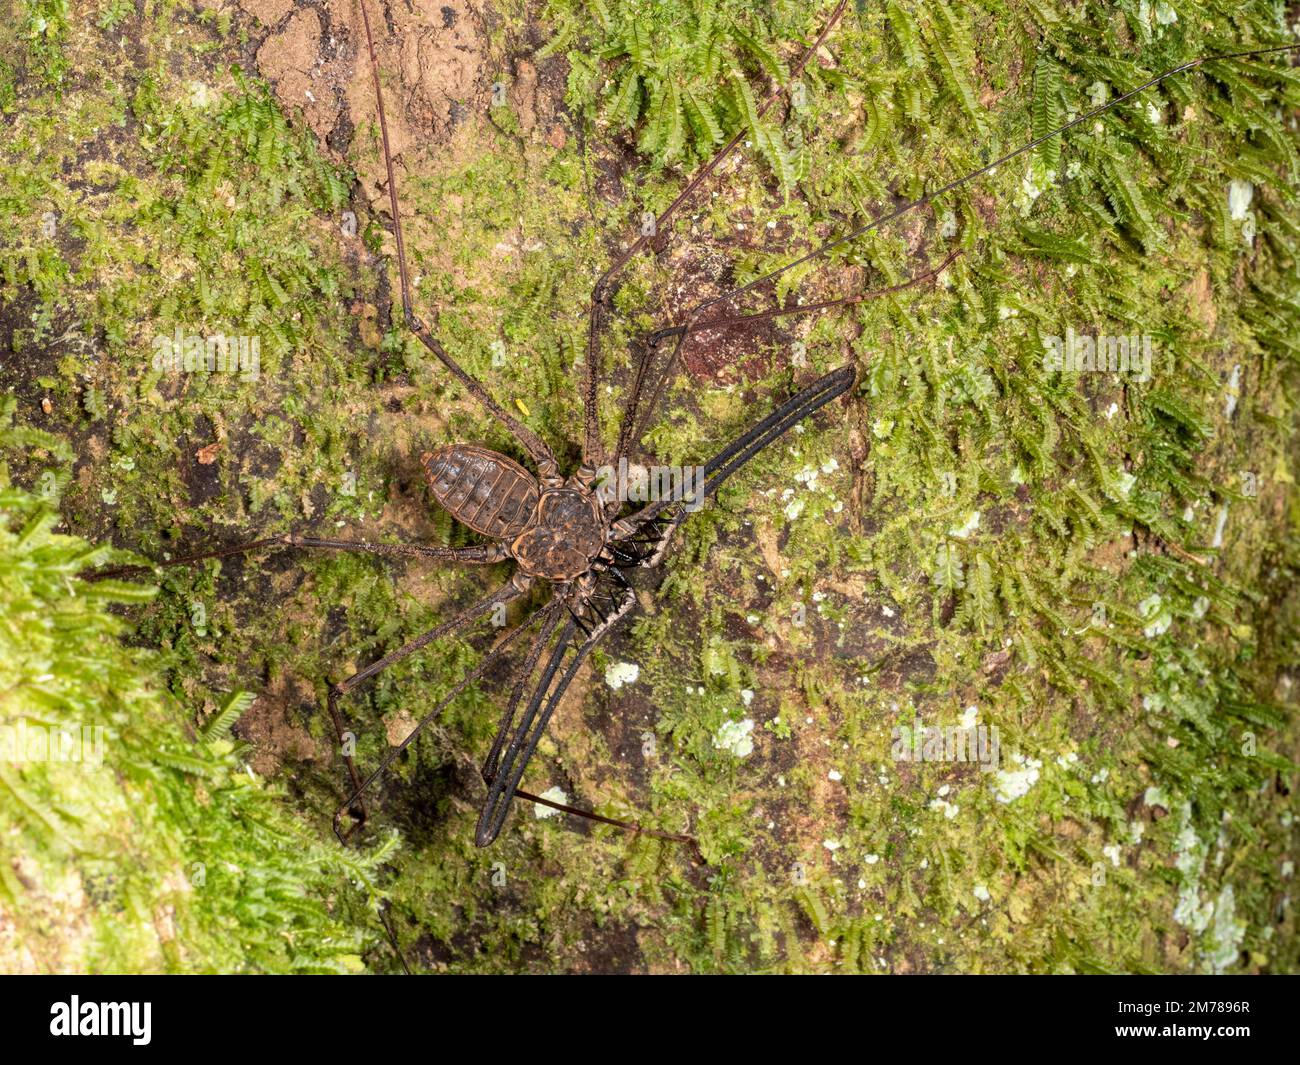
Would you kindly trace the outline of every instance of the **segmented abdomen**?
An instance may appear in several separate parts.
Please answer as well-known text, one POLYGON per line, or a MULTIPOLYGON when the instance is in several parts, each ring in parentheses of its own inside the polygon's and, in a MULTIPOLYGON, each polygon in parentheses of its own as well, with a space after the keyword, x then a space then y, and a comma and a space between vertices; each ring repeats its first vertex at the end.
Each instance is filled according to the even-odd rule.
POLYGON ((474 531, 493 538, 513 538, 523 531, 537 504, 540 492, 537 482, 520 464, 505 456, 485 448, 469 445, 452 445, 424 455, 423 461, 432 492, 438 501, 454 518, 474 531))

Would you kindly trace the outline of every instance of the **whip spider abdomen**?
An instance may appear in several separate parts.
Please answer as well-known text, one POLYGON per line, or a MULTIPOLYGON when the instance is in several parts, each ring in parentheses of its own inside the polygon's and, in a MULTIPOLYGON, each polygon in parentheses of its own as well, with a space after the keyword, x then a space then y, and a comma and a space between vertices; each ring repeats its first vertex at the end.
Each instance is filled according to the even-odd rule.
POLYGON ((523 466, 506 456, 479 446, 458 444, 437 449, 421 457, 430 488, 437 502, 462 524, 476 532, 497 540, 512 540, 523 532, 533 520, 541 494, 537 480, 523 466))

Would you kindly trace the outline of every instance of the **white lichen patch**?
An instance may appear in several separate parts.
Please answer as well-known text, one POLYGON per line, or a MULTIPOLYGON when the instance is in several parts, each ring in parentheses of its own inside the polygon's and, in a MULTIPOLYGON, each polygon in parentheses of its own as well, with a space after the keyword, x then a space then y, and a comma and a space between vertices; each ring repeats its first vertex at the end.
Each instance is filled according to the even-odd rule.
POLYGON ((1127 471, 1121 469, 1114 474, 1111 482, 1111 486, 1116 496, 1121 499, 1128 499, 1136 481, 1136 477, 1127 471))
POLYGON ((1223 887, 1213 905, 1213 915, 1204 953, 1206 964, 1213 973, 1221 973, 1237 962, 1247 927, 1246 922, 1237 917, 1235 911, 1235 895, 1232 884, 1223 887))
POLYGON ((1163 601, 1161 596, 1153 594, 1140 602, 1137 607, 1144 624, 1143 632, 1147 637, 1152 638, 1162 635, 1170 628, 1173 619, 1171 609, 1163 601))
POLYGON ((819 470, 814 467, 806 467, 794 475, 794 480, 810 489, 816 489, 819 475, 819 470))
POLYGON ((624 686, 635 683, 639 677, 639 666, 633 663, 618 662, 609 664, 605 672, 605 682, 612 689, 617 690, 624 686))
MULTIPOLYGON (((1247 924, 1236 916, 1234 890, 1231 884, 1224 884, 1216 896, 1210 896, 1203 891, 1201 884, 1209 852, 1209 844, 1198 835, 1192 823, 1191 804, 1184 801, 1178 808, 1179 830, 1173 844, 1174 862, 1182 881, 1173 915, 1175 921, 1196 935, 1202 935, 1200 957, 1206 968, 1213 973, 1222 973, 1237 961, 1247 924)), ((1218 842, 1220 851, 1227 847, 1227 837, 1221 829, 1218 842)))
POLYGON ((1177 923, 1195 933, 1199 934, 1205 930, 1212 916, 1212 903, 1202 902, 1196 884, 1184 884, 1179 891, 1178 901, 1173 912, 1173 918, 1177 923))
POLYGON ((753 750, 753 742, 752 735, 754 727, 754 721, 747 718, 738 722, 732 721, 724 722, 712 739, 715 749, 724 750, 739 758, 747 757, 753 750))
POLYGON ((1244 221, 1248 214, 1253 198, 1254 188, 1252 182, 1240 180, 1234 180, 1229 184, 1228 195, 1229 214, 1232 220, 1239 221, 1244 221))
POLYGON ((1006 804, 1025 796, 1039 779, 1042 762, 1037 759, 1027 759, 1018 753, 1012 755, 1012 760, 1019 768, 998 770, 993 776, 992 784, 997 801, 1006 804))
POLYGON ((940 812, 944 815, 945 819, 952 820, 960 813, 960 807, 953 803, 942 797, 932 799, 929 805, 929 809, 936 812, 940 812))
POLYGON ((1167 794, 1163 789, 1154 786, 1146 789, 1143 799, 1145 805, 1152 808, 1161 808, 1169 811, 1171 806, 1171 802, 1167 794))
POLYGON ((1230 419, 1235 412, 1240 395, 1242 370, 1240 363, 1233 366, 1225 391, 1224 414, 1225 419, 1230 419))
POLYGON ((1055 183, 1057 175, 1056 170, 1044 170, 1036 158, 1030 165, 1015 196, 1015 204, 1022 214, 1027 214, 1037 199, 1055 183))
MULTIPOLYGON (((540 797, 561 804, 568 805, 569 797, 560 787, 554 786, 541 793, 540 797)), ((559 815, 562 812, 538 803, 534 803, 534 816, 538 819, 548 819, 559 815)))
POLYGON ((977 510, 970 513, 962 524, 948 529, 948 535, 961 539, 966 539, 980 526, 981 512, 977 510))
POLYGON ((1231 219, 1242 222, 1242 240, 1248 246, 1253 246, 1256 230, 1256 216, 1250 209, 1254 190, 1253 185, 1247 181, 1235 180, 1230 183, 1228 194, 1229 211, 1231 219))

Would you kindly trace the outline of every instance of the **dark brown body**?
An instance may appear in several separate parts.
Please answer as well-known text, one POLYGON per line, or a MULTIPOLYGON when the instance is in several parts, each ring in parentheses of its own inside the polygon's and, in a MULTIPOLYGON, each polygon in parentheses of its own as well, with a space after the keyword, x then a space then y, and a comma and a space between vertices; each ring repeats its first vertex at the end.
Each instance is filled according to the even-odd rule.
POLYGON ((505 456, 485 448, 471 445, 451 445, 423 455, 422 459, 432 492, 439 503, 460 522, 476 532, 494 539, 512 539, 522 532, 535 513, 540 494, 538 482, 523 466, 505 456))
POLYGON ((489 449, 473 445, 451 445, 422 456, 433 496, 456 520, 479 533, 504 542, 503 546, 525 575, 559 583, 569 582, 587 572, 606 544, 608 530, 596 492, 574 479, 544 487, 516 461, 489 449))

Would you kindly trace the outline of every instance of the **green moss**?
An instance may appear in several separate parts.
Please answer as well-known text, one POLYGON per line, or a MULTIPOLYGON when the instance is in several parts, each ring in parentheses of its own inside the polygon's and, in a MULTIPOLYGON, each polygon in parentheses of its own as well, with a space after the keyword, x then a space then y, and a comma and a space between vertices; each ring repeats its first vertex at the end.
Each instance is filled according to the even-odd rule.
MULTIPOLYGON (((499 685, 468 692, 401 764, 377 805, 376 839, 402 832, 391 889, 398 938, 416 966, 462 970, 625 968, 760 971, 1115 971, 1298 968, 1294 921, 1272 911, 1296 851, 1293 786, 1297 598, 1295 168, 1295 77, 1264 63, 1209 65, 859 242, 782 279, 780 298, 812 300, 901 282, 958 245, 964 254, 940 282, 712 350, 760 356, 726 386, 680 374, 646 440, 663 462, 701 461, 810 376, 851 359, 862 369, 858 394, 765 452, 683 529, 660 587, 566 701, 527 780, 532 791, 554 786, 606 813, 697 832, 711 867, 699 871, 673 846, 536 818, 522 804, 493 850, 472 848, 476 771, 500 709, 499 685), (895 726, 956 724, 970 708, 1000 732, 1003 778, 966 763, 899 762, 891 756, 895 726), (1044 340, 1069 330, 1152 337, 1151 379, 1045 369, 1044 340), (613 661, 638 662, 640 680, 614 694, 601 679, 613 661), (1253 184, 1248 219, 1229 212, 1231 182, 1253 184), (748 718, 753 754, 723 742, 748 718)), ((455 439, 515 451, 390 314, 391 239, 317 144, 229 59, 251 23, 180 22, 168 9, 110 24, 144 42, 138 65, 48 79, 54 55, 32 40, 4 59, 15 72, 13 136, 0 152, 0 298, 20 425, 44 425, 74 442, 78 470, 30 453, 14 469, 78 531, 152 555, 283 528, 456 543, 469 539, 420 492, 413 457, 455 439), (150 339, 176 330, 261 335, 263 374, 168 377, 150 367, 150 339), (339 236, 343 208, 356 210, 366 247, 339 236)), ((733 63, 761 95, 769 50, 789 61, 826 12, 776 4, 768 22, 723 5, 705 34, 699 4, 556 5, 548 25, 507 3, 485 44, 487 71, 527 53, 575 109, 564 148, 524 131, 514 112, 473 117, 454 144, 409 157, 401 186, 420 309, 459 358, 571 461, 577 454, 587 291, 645 210, 663 209, 714 137, 705 121, 676 133, 670 86, 729 86, 711 97, 724 133, 745 124, 733 63), (680 84, 637 68, 647 28, 667 25, 680 84), (635 112, 618 99, 631 71, 639 81, 635 112), (521 44, 554 33, 548 59, 521 44)), ((1181 3, 1173 24, 1145 4, 868 5, 833 34, 800 107, 751 132, 743 163, 678 221, 662 255, 638 259, 615 298, 603 429, 614 440, 635 337, 666 319, 679 276, 702 289, 749 281, 879 211, 890 192, 915 197, 1085 108, 1191 56, 1279 39, 1273 4, 1181 3)), ((166 574, 158 598, 131 611, 161 689, 215 711, 214 689, 275 690, 295 677, 307 692, 287 709, 294 733, 328 747, 323 687, 416 636, 501 577, 339 558, 277 556, 166 574)), ((418 720, 478 656, 487 626, 386 672, 345 707, 367 767, 388 750, 387 723, 418 720)), ((327 816, 342 796, 334 765, 277 751, 287 791, 248 789, 332 857, 327 816)), ((344 892, 331 919, 351 918, 349 954, 376 937, 373 917, 344 892)), ((59 28, 58 50, 93 55, 100 28, 59 28)), ((360 123, 347 159, 360 172, 377 157, 374 128, 360 123)), ((284 964, 249 947, 250 968, 284 964)))
MULTIPOLYGON (((321 842, 284 809, 285 794, 255 777, 245 764, 246 746, 228 738, 231 719, 252 701, 238 692, 196 733, 192 714, 157 689, 154 680, 166 657, 125 643, 130 631, 112 607, 147 602, 156 588, 115 580, 87 583, 77 577, 113 559, 114 552, 55 531, 60 518, 48 501, 15 486, 0 463, 0 691, 1 794, 0 910, 4 915, 0 952, 4 971, 130 972, 151 971, 357 971, 373 937, 365 927, 335 912, 334 899, 355 884, 379 899, 376 871, 393 847, 363 856, 321 842)), ((11 427, 14 403, 9 397, 0 404, 0 443, 8 454, 20 446, 65 463, 71 454, 59 439, 11 427)))

